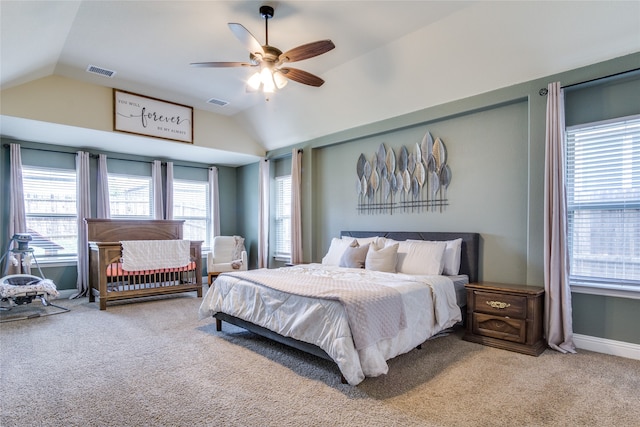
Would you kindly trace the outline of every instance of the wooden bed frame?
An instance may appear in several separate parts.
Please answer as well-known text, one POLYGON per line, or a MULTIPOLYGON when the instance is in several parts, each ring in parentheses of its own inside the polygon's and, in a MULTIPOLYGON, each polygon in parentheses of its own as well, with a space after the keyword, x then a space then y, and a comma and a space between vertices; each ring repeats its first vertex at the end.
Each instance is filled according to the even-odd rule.
POLYGON ((122 252, 120 241, 127 240, 168 240, 183 239, 183 220, 131 220, 85 219, 87 230, 87 242, 89 249, 89 301, 93 303, 98 296, 100 310, 105 310, 109 301, 196 291, 198 297, 202 297, 202 270, 201 249, 202 241, 190 241, 191 264, 186 268, 135 272, 115 272, 121 260, 122 252), (107 274, 109 268, 111 273, 107 274))
MULTIPOLYGON (((479 251, 480 233, 432 232, 386 232, 364 231, 344 231, 339 235, 357 238, 380 236, 399 241, 408 240, 423 240, 444 241, 462 238, 461 261, 459 274, 466 274, 469 278, 469 283, 477 282, 479 274, 479 251)), ((265 328, 234 316, 219 312, 213 316, 216 320, 216 330, 221 331, 223 321, 240 327, 256 334, 316 356, 332 361, 334 360, 322 349, 315 345, 284 336, 265 328)), ((346 383, 345 377, 341 375, 342 384, 346 383)), ((461 307, 462 314, 466 311, 461 307)))

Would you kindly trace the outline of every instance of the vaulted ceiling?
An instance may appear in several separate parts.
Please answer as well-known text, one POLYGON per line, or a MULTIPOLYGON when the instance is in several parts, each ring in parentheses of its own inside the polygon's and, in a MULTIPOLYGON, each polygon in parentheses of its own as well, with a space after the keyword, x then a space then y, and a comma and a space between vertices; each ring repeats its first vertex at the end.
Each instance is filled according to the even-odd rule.
POLYGON ((0 77, 2 90, 53 74, 89 83, 126 90, 190 106, 235 120, 267 151, 503 87, 640 51, 640 2, 634 1, 495 1, 177 1, 4 1, 0 3, 1 26, 0 77), (316 40, 331 39, 337 47, 328 53, 295 64, 327 81, 319 89, 293 82, 266 100, 264 95, 246 92, 245 83, 252 70, 245 68, 194 68, 188 64, 203 61, 248 61, 248 52, 226 25, 234 21, 246 27, 260 43, 264 43, 264 20, 257 11, 263 3, 275 7, 275 16, 269 22, 269 44, 285 50, 316 40), (89 64, 117 72, 112 79, 86 72, 89 64), (224 106, 206 102, 212 98, 229 103, 224 106))

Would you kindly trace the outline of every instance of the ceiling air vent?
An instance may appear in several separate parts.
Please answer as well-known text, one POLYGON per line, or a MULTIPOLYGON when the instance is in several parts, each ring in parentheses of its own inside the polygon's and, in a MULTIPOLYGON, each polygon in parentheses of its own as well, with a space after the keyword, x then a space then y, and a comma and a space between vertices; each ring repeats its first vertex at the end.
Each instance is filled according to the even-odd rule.
POLYGON ((92 65, 89 65, 86 70, 87 72, 99 75, 106 77, 112 78, 116 73, 115 71, 110 70, 92 65))
POLYGON ((229 104, 229 102, 227 101, 222 100, 214 98, 212 98, 207 101, 207 103, 208 103, 216 105, 223 107, 229 104))

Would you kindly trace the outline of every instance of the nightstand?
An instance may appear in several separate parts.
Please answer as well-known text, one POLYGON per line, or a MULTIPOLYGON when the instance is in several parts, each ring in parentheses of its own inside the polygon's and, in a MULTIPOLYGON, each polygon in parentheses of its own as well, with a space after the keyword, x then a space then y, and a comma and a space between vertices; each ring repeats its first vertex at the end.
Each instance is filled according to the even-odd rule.
POLYGON ((543 337, 544 289, 540 287, 512 284, 483 282, 467 284, 467 319, 466 332, 463 339, 482 344, 535 356, 541 354, 547 347, 543 337))

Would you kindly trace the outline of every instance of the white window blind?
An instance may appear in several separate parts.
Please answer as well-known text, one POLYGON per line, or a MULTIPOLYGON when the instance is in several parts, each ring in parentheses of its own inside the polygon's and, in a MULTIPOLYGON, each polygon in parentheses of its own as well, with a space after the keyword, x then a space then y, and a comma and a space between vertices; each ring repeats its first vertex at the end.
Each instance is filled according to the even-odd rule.
POLYGON ((115 174, 109 173, 108 178, 110 205, 110 214, 112 219, 153 219, 153 204, 152 181, 151 177, 133 175, 115 174))
POLYGON ((570 266, 570 280, 572 284, 600 287, 612 286, 640 292, 640 115, 626 118, 570 127, 567 131, 566 175, 570 266))
POLYGON ((275 179, 276 186, 275 227, 275 257, 284 260, 290 260, 291 256, 291 175, 286 176, 280 176, 275 179))
POLYGON ((38 261, 51 261, 77 256, 77 218, 76 195, 76 170, 26 166, 22 166, 23 188, 27 230, 32 237, 30 244, 38 261))
POLYGON ((204 249, 210 248, 210 244, 209 240, 211 223, 211 213, 209 197, 209 186, 207 181, 198 181, 174 179, 173 184, 173 209, 174 219, 179 220, 184 220, 183 237, 187 240, 202 240, 204 249))

